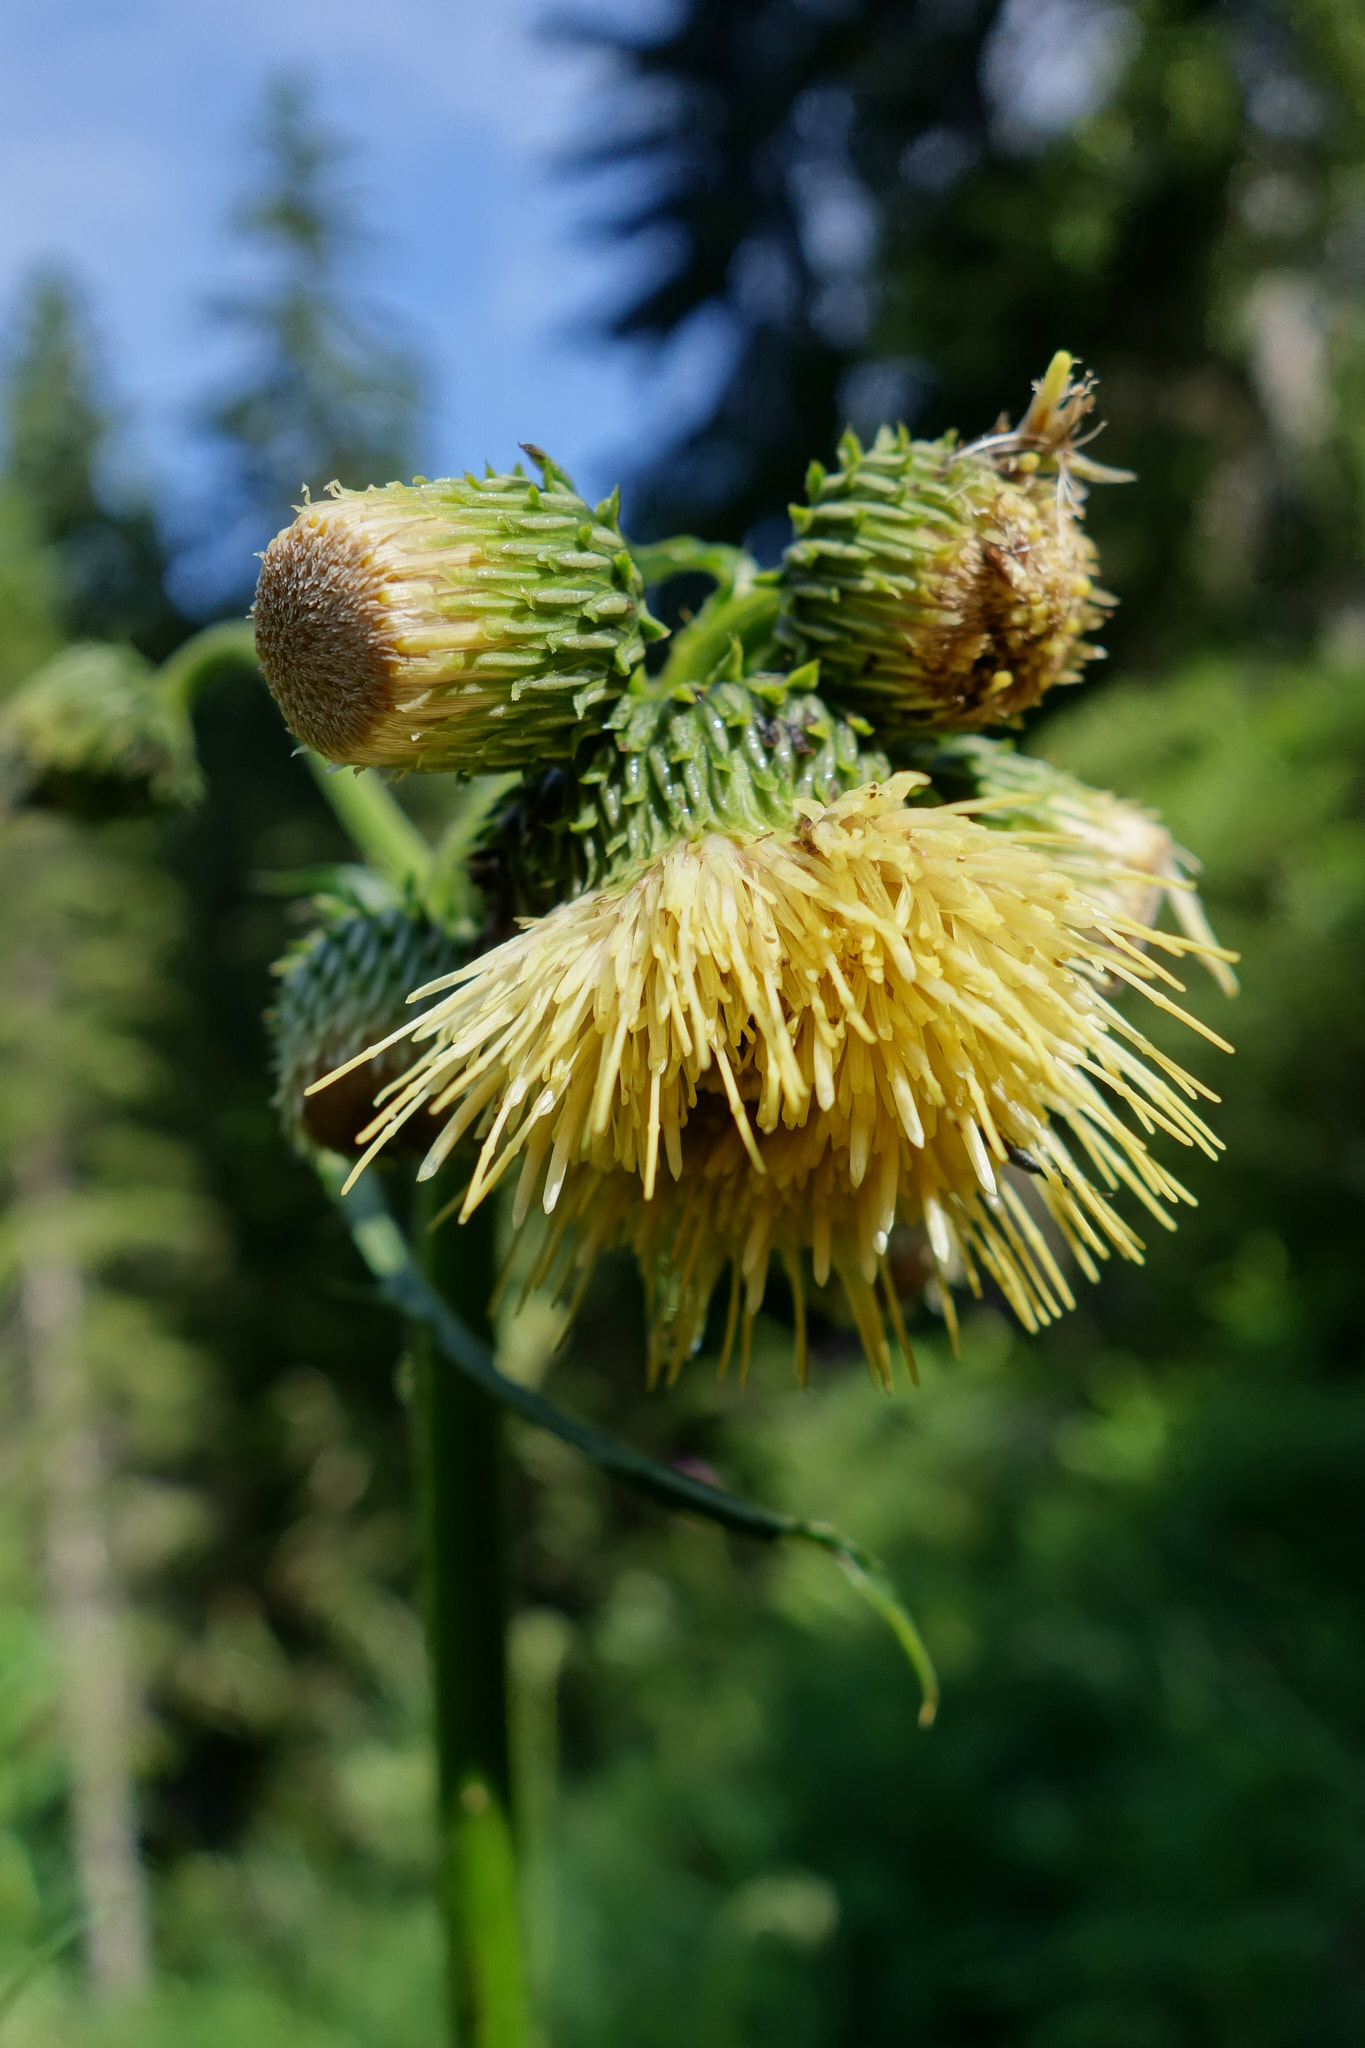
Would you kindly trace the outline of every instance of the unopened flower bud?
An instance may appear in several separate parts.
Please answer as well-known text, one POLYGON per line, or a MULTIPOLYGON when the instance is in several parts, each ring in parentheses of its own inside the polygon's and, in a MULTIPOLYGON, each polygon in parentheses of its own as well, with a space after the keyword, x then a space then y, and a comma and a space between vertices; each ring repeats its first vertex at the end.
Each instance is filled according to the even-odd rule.
POLYGON ((109 797, 120 789, 157 801, 188 802, 199 794, 201 783, 189 715, 183 694, 164 686, 164 679, 134 649, 102 644, 80 644, 67 649, 42 666, 8 701, 0 718, 0 796, 11 803, 38 794, 103 787, 109 797))
MULTIPOLYGON (((356 1153, 355 1134, 373 1119, 375 1096, 405 1072, 411 1056, 398 1048, 352 1069, 339 1085, 309 1096, 308 1087, 366 1046, 389 1035, 408 1016, 407 998, 413 990, 460 965, 465 952, 443 929, 420 915, 396 906, 374 909, 358 902, 339 905, 278 964, 279 993, 270 1018, 275 1054, 276 1106, 290 1136, 343 1155, 356 1153)), ((421 1151, 430 1144, 431 1131, 413 1134, 421 1151)))
POLYGON ((1088 384, 1072 389, 1069 357, 1059 356, 1040 385, 1025 420, 963 449, 952 434, 932 443, 912 441, 905 428, 883 427, 866 451, 853 433, 845 434, 833 473, 813 464, 808 480, 809 505, 791 508, 798 537, 785 555, 785 613, 778 632, 800 659, 819 658, 824 693, 866 715, 882 737, 928 728, 973 728, 1013 719, 1057 684, 1077 681, 1084 662, 1100 652, 1083 638, 1101 624, 1113 600, 1095 587, 1096 552, 1080 526, 1079 477, 1118 477, 1075 453, 1073 434, 1092 401, 1088 384))
POLYGON ((327 502, 305 505, 264 554, 255 607, 257 648, 264 673, 292 732, 327 759, 350 765, 466 772, 507 769, 571 755, 590 706, 619 695, 649 640, 663 633, 645 607, 643 586, 620 533, 614 497, 591 511, 554 466, 537 454, 545 476, 542 485, 516 473, 346 491, 334 486, 327 502))

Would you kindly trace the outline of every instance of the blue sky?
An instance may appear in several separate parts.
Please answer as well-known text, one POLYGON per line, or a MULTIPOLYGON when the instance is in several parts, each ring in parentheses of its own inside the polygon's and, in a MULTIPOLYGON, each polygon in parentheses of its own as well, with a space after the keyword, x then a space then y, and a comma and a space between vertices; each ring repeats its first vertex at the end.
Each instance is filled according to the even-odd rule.
MULTIPOLYGON (((320 115, 357 145, 348 176, 363 195, 374 238, 360 265, 365 294, 395 315, 430 367, 433 405, 423 463, 433 473, 512 461, 522 439, 550 447, 593 495, 701 396, 716 353, 701 336, 660 365, 631 351, 567 339, 577 315, 623 284, 622 256, 594 251, 573 233, 586 196, 551 174, 551 153, 590 123, 602 59, 545 43, 534 34, 545 0, 196 0, 50 0, 0 9, 0 312, 7 314, 32 267, 57 261, 86 281, 112 384, 125 409, 124 459, 153 480, 162 502, 190 504, 205 486, 204 451, 192 436, 195 414, 230 372, 231 358, 206 317, 206 302, 244 272, 227 220, 249 167, 250 138, 268 80, 287 71, 312 81, 320 115)), ((668 0, 613 0, 614 11, 634 21, 657 19, 668 0)))

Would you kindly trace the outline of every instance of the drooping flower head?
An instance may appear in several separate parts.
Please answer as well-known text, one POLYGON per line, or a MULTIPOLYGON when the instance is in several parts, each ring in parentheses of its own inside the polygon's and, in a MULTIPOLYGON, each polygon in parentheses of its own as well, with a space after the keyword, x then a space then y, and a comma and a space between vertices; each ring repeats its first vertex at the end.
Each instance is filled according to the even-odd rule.
POLYGON ((659 1312, 656 1361, 671 1374, 700 1340, 711 1294, 728 1264, 734 1269, 734 1314, 753 1320, 774 1253, 796 1274, 807 1258, 817 1285, 837 1274, 879 1375, 890 1370, 881 1308, 896 1315, 884 1266, 896 1222, 922 1225, 943 1287, 993 1278, 1028 1328, 1048 1320, 1071 1300, 1047 1225, 1087 1274, 1111 1251, 1140 1258, 1140 1241, 1110 1199, 1124 1185, 1160 1220, 1186 1195, 1146 1143, 1155 1130, 1212 1154, 1218 1145, 1195 1105, 1209 1091, 1146 1042, 1102 992, 1117 977, 1169 1009, 1180 984, 1144 947, 1178 956, 1192 947, 1103 905, 1023 837, 990 829, 959 806, 915 807, 927 778, 908 772, 822 799, 795 797, 783 828, 701 831, 543 917, 489 954, 420 992, 431 1004, 406 1028, 419 1056, 362 1135, 374 1153, 416 1120, 436 1129, 421 1172, 433 1173, 468 1131, 482 1139, 462 1215, 515 1169, 517 1218, 538 1206, 552 1220, 546 1259, 581 1274, 604 1244, 625 1240, 641 1255, 659 1312), (1022 1165, 1032 1199, 1010 1174, 1022 1165))
POLYGON ((543 484, 513 473, 347 491, 334 486, 326 502, 306 504, 265 553, 255 604, 256 640, 262 668, 291 730, 325 758, 350 765, 468 772, 519 768, 572 754, 591 708, 618 697, 649 639, 663 633, 645 607, 643 587, 620 533, 615 499, 590 509, 549 459, 531 450, 542 465, 543 484))
POLYGON ((1078 681, 1084 663, 1100 651, 1084 637, 1099 628, 1113 600, 1096 587, 1096 553, 1081 525, 1080 478, 1116 477, 1076 451, 1079 426, 1093 403, 1089 383, 1072 386, 1070 356, 1058 355, 1017 428, 1005 427, 964 448, 952 434, 932 443, 913 441, 904 428, 883 427, 867 450, 850 431, 841 442, 835 470, 811 465, 807 504, 790 508, 798 536, 785 555, 783 638, 800 659, 820 658, 823 687, 834 701, 863 713, 885 741, 929 729, 978 727, 1013 719, 1058 684, 1078 681))

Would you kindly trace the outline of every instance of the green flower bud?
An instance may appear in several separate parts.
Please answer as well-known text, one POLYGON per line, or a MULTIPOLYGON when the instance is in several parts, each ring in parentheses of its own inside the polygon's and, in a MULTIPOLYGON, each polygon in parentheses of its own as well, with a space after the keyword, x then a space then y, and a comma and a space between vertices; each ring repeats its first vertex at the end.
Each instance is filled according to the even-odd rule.
POLYGON ((642 691, 623 698, 607 721, 608 731, 581 756, 572 774, 554 771, 516 794, 500 820, 499 863, 514 885, 510 909, 540 911, 562 898, 629 875, 679 841, 717 831, 743 837, 791 827, 797 804, 804 799, 820 804, 890 773, 885 757, 861 748, 869 729, 863 720, 838 718, 814 691, 815 665, 789 675, 740 674, 738 648, 726 674, 660 695, 642 691))
POLYGON ((1096 554, 1079 524, 1078 476, 1118 478, 1074 453, 1074 430, 1093 401, 1088 383, 1072 390, 1069 357, 1057 357, 1023 422, 963 449, 951 435, 932 443, 912 441, 904 428, 883 427, 867 451, 850 431, 840 443, 838 467, 829 475, 816 463, 807 476, 809 504, 791 508, 798 536, 784 558, 785 605, 778 635, 800 660, 818 656, 826 694, 861 711, 886 738, 934 727, 978 727, 1015 718, 1055 685, 1078 681, 1083 663, 1101 652, 1082 637, 1100 626, 1113 600, 1095 587, 1096 554))
POLYGON ((156 801, 191 801, 202 787, 184 693, 165 686, 164 680, 134 649, 103 644, 73 646, 43 665, 9 700, 0 716, 0 790, 11 803, 35 791, 122 785, 125 791, 138 785, 156 801))
POLYGON ((559 470, 532 449, 544 472, 542 485, 516 473, 348 491, 333 485, 328 502, 305 505, 265 553, 255 604, 256 642, 262 668, 292 732, 329 760, 359 766, 467 772, 510 769, 572 755, 590 708, 621 694, 648 641, 664 631, 647 611, 642 583, 620 532, 615 497, 590 510, 559 470))
MULTIPOLYGON (((359 1150, 355 1136, 374 1118, 374 1096, 411 1066, 412 1052, 405 1043, 379 1055, 313 1096, 305 1093, 310 1086, 370 1044, 385 1037, 410 1015, 406 1000, 413 991, 462 964, 468 950, 418 911, 394 905, 373 908, 359 900, 333 902, 322 924, 307 935, 276 965, 279 993, 269 1017, 277 1082, 275 1104, 292 1139, 352 1157, 359 1150)), ((430 1144, 430 1127, 412 1137, 420 1153, 430 1144)))

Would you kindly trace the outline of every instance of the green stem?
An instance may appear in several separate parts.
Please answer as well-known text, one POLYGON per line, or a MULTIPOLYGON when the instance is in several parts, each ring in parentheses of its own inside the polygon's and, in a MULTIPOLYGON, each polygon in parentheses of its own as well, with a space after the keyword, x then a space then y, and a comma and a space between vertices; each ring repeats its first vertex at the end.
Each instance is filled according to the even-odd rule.
POLYGON ((680 573, 701 573, 711 576, 727 595, 746 572, 751 576, 758 566, 745 551, 728 544, 706 542, 691 536, 677 536, 655 543, 636 543, 631 545, 630 552, 646 586, 657 585, 680 573))
POLYGON ((169 702, 188 708, 217 671, 225 667, 258 667, 253 628, 249 621, 219 623, 203 629, 186 641, 162 665, 157 674, 157 684, 169 702))
POLYGON ((682 684, 707 682, 729 651, 732 641, 738 640, 747 656, 769 641, 780 607, 780 593, 775 583, 739 579, 732 594, 713 596, 692 623, 673 635, 667 661, 658 676, 642 686, 648 695, 664 695, 682 684))
MULTIPOLYGON (((459 2048, 525 2048, 527 2023, 515 1865, 512 1843, 506 1654, 507 1592, 501 1413, 485 1391, 471 1379, 445 1370, 429 1324, 414 1325, 416 1376, 414 1415, 419 1517, 437 1746, 441 1905, 446 1937, 453 2040, 459 2048)), ((437 1181, 422 1190, 419 1219, 429 1280, 446 1306, 486 1344, 490 1336, 486 1295, 494 1272, 491 1204, 463 1229, 427 1233, 425 1226, 451 1191, 437 1181)))
POLYGON ((410 882, 421 890, 431 871, 432 849, 373 769, 330 768, 317 754, 307 750, 304 756, 323 796, 362 855, 401 888, 410 882))
POLYGON ((13 2009, 28 1988, 83 1932, 87 1924, 85 1916, 81 1915, 67 1921, 21 1961, 0 1989, 0 2030, 4 2026, 13 2009))

